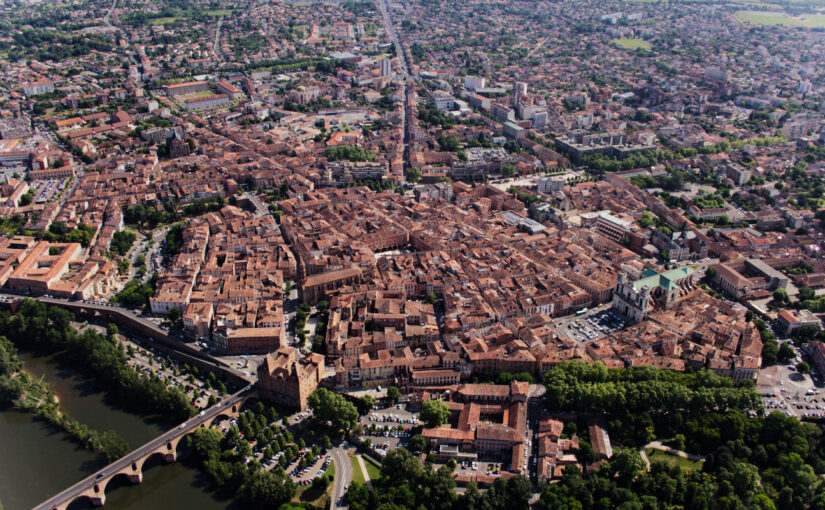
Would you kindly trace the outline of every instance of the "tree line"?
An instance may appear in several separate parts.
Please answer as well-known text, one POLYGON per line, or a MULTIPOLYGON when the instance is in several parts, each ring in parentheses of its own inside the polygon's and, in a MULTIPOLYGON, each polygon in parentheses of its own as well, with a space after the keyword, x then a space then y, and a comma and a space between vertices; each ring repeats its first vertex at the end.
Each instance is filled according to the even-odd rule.
POLYGON ((124 345, 113 335, 101 335, 89 327, 79 334, 70 324, 74 319, 73 314, 57 307, 49 306, 34 300, 24 299, 17 314, 0 313, 0 331, 5 331, 8 338, 20 349, 42 352, 59 352, 61 361, 65 362, 93 380, 97 386, 117 405, 131 412, 149 415, 158 415, 171 422, 181 422, 192 416, 195 411, 182 391, 170 387, 154 374, 147 376, 128 365, 124 345))
POLYGON ((88 427, 59 409, 57 397, 47 382, 34 377, 22 370, 23 364, 19 359, 15 345, 6 336, 0 336, 0 406, 12 406, 22 411, 28 412, 65 432, 74 440, 85 448, 105 456, 109 463, 131 451, 128 443, 112 429, 102 433, 88 427))

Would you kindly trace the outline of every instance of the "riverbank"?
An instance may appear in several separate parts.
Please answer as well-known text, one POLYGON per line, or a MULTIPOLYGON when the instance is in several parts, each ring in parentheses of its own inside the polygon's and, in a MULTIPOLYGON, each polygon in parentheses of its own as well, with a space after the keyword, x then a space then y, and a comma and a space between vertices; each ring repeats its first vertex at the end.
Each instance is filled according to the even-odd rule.
POLYGON ((195 414, 195 410, 186 397, 179 389, 170 387, 156 376, 145 376, 128 365, 124 345, 116 339, 117 327, 110 323, 105 336, 90 328, 78 333, 71 325, 75 317, 68 311, 31 300, 24 300, 16 314, 0 317, 0 331, 4 331, 18 349, 42 353, 63 352, 60 359, 94 381, 98 389, 104 392, 112 403, 130 412, 145 416, 160 415, 171 424, 184 421, 195 414))
MULTIPOLYGON (((61 431, 28 413, 8 407, 0 410, 0 437, 7 438, 0 450, 0 497, 6 510, 27 510, 108 464, 103 457, 83 448, 61 431)), ((133 445, 143 444, 169 429, 156 417, 140 417, 113 407, 92 382, 77 371, 62 364, 56 355, 41 356, 23 352, 20 356, 24 370, 34 377, 48 382, 59 400, 61 409, 89 426, 100 430, 113 429, 133 445)), ((143 482, 137 485, 117 481, 107 489, 106 510, 141 510, 145 508, 197 508, 201 510, 218 510, 237 509, 238 505, 215 494, 209 482, 194 464, 186 446, 182 445, 178 453, 178 462, 166 465, 160 457, 151 458, 143 467, 143 482)))
POLYGON ((0 405, 11 406, 20 411, 28 413, 63 431, 81 446, 104 456, 110 462, 130 452, 129 444, 112 429, 101 433, 80 422, 61 410, 55 393, 43 378, 36 378, 24 371, 14 344, 5 337, 0 337, 0 405))

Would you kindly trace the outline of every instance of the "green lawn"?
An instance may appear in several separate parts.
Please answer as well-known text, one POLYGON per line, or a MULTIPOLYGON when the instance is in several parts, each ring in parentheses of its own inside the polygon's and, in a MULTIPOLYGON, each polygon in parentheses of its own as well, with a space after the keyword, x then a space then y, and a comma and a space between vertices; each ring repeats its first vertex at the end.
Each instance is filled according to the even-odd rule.
POLYGON ((204 11, 207 15, 216 17, 219 16, 228 16, 233 14, 233 10, 229 9, 217 9, 213 10, 208 10, 204 11))
POLYGON ((153 18, 148 20, 149 24, 154 25, 160 25, 171 24, 179 20, 185 18, 175 17, 163 17, 159 18, 153 18))
POLYGON ((682 468, 690 470, 700 470, 703 463, 702 461, 693 461, 686 458, 671 454, 659 449, 652 448, 648 448, 645 452, 650 462, 663 462, 677 465, 682 468))
POLYGON ((648 50, 652 47, 648 43, 640 39, 632 38, 620 38, 612 40, 614 41, 612 42, 623 48, 631 50, 640 49, 648 50))
POLYGON ((777 25, 795 27, 818 28, 825 28, 825 15, 819 14, 806 14, 800 17, 794 17, 782 12, 744 10, 738 11, 733 15, 740 21, 752 24, 773 26, 777 25))
POLYGON ((373 461, 373 460, 368 457, 363 457, 365 464, 366 469, 369 476, 371 480, 376 480, 381 477, 381 473, 380 466, 373 461))
POLYGON ((350 459, 352 467, 352 481, 355 482, 365 483, 365 480, 360 464, 357 459, 357 456, 351 456, 350 459))

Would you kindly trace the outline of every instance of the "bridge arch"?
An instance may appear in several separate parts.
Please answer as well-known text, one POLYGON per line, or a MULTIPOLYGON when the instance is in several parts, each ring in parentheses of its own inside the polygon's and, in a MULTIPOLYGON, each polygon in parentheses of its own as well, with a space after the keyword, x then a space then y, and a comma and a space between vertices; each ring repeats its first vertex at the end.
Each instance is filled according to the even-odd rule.
POLYGON ((79 508, 86 508, 95 506, 95 504, 91 496, 90 496, 85 493, 81 493, 75 497, 64 506, 56 506, 51 510, 71 510, 79 508), (85 505, 81 506, 81 503, 85 501, 85 505))
POLYGON ((116 480, 119 482, 124 480, 128 483, 123 485, 134 485, 142 481, 142 477, 139 471, 137 475, 138 479, 132 474, 125 471, 121 471, 114 474, 105 481, 103 489, 104 494, 118 488, 117 484, 114 486, 112 486, 112 482, 116 480))

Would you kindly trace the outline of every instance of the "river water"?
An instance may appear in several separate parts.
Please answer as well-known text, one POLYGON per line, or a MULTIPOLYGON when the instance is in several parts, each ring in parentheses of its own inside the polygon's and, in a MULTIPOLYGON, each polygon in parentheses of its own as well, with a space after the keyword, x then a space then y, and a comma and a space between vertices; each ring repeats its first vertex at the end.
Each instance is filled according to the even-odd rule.
MULTIPOLYGON (((28 509, 101 468, 106 463, 100 457, 78 446, 63 433, 40 421, 33 420, 29 414, 8 409, 0 411, 0 498, 5 510, 23 510, 28 509)), ((81 422, 101 432, 110 429, 115 430, 134 448, 150 440, 169 428, 169 424, 147 419, 110 407, 90 383, 74 371, 60 368, 52 356, 40 357, 23 354, 24 369, 34 376, 45 378, 58 395, 63 410, 81 422)), ((153 458, 144 470, 143 482, 138 485, 111 485, 107 488, 105 510, 150 508, 154 510, 192 508, 207 510, 227 510, 232 502, 219 500, 209 491, 202 475, 196 470, 181 463, 167 464, 153 458)), ((85 501, 71 507, 84 508, 85 501)))

